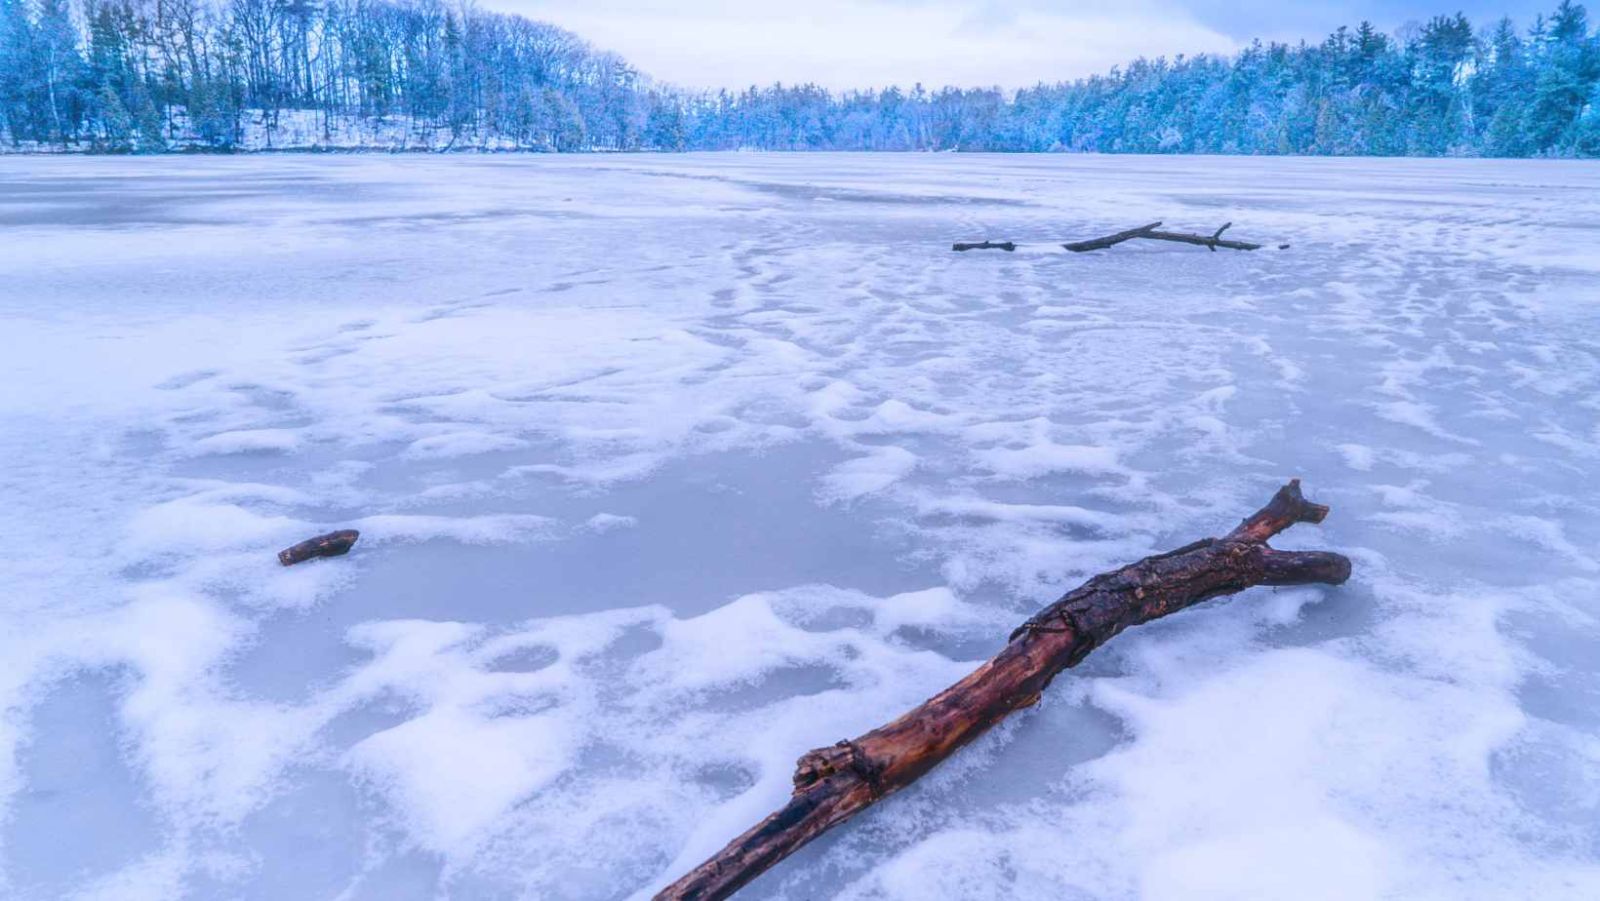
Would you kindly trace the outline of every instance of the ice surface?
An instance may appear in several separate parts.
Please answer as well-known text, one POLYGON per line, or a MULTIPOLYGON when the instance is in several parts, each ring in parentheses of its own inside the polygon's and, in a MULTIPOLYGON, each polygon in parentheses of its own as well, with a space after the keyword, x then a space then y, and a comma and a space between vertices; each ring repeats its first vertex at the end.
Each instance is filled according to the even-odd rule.
POLYGON ((1600 169, 1558 162, 817 155, 660 157, 0 159, 0 735, 0 895, 19 898, 624 898, 645 896, 779 804, 797 755, 883 722, 969 671, 1026 614, 1087 575, 1227 527, 1292 475, 1336 511, 1326 524, 1285 534, 1285 546, 1340 548, 1357 561, 1347 587, 1252 592, 1127 633, 1054 684, 1045 699, 928 777, 758 880, 752 898, 1600 898, 1600 250, 1600 169), (1049 243, 1153 220, 1294 246, 1247 255, 1138 243, 1076 256, 1049 243), (364 533, 353 555, 282 570, 277 548, 346 525, 364 533), (1017 254, 950 254, 950 242, 988 238, 1023 242, 1017 254))

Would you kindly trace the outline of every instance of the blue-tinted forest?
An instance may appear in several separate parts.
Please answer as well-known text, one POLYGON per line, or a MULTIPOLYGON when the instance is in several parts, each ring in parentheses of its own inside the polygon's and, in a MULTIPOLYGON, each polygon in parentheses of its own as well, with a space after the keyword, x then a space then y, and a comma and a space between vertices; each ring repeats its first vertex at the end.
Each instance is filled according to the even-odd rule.
POLYGON ((733 92, 687 92, 656 83, 621 60, 548 23, 426 0, 0 0, 0 141, 6 148, 111 152, 362 147, 396 149, 662 150, 708 149, 1050 151, 1349 155, 1600 156, 1600 39, 1583 6, 1567 1, 1531 23, 1475 23, 1447 14, 1387 35, 1364 23, 1339 29, 1318 43, 1253 44, 1234 57, 1199 56, 1134 61, 1105 75, 1008 92, 992 88, 910 87, 835 93, 810 85, 776 85, 733 92))

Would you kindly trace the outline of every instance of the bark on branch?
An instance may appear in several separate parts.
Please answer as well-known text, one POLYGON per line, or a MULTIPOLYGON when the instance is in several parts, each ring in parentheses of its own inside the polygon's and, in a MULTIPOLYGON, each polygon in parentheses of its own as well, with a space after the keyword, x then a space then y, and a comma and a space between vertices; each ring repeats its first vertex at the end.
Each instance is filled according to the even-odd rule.
POLYGON ((1144 226, 1085 241, 1069 243, 1062 245, 1065 249, 1074 252, 1084 252, 1107 248, 1135 238, 1146 237, 1164 223, 1157 221, 1144 226))
POLYGON ((1248 242, 1225 240, 1220 236, 1233 225, 1229 222, 1223 225, 1210 236, 1162 231, 1152 231, 1140 236, 1148 239, 1168 241, 1204 246, 1214 253, 1218 247, 1249 251, 1260 249, 1262 245, 1248 242))
POLYGON ((967 677, 892 722, 856 738, 806 753, 798 762, 789 803, 728 844, 723 850, 659 893, 656 899, 720 899, 728 896, 814 838, 916 779, 1015 711, 1035 704, 1053 678, 1127 627, 1153 620, 1209 599, 1258 585, 1341 584, 1351 575, 1347 557, 1329 552, 1274 550, 1265 541, 1298 522, 1322 522, 1329 508, 1304 500, 1297 479, 1282 487, 1268 504, 1223 537, 1206 539, 1095 577, 1030 618, 1013 632, 1006 647, 967 677))

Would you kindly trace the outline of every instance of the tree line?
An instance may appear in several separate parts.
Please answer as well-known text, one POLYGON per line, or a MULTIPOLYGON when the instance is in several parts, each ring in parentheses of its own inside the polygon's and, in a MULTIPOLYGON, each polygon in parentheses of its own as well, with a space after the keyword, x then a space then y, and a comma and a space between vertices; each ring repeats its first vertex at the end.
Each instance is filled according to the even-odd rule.
POLYGON ((1351 155, 1600 156, 1600 41, 1582 5, 1566 0, 1522 30, 1506 18, 1479 31, 1460 13, 1384 34, 1368 23, 1338 30, 1319 43, 1255 43, 1236 55, 1141 59, 1104 75, 1006 92, 996 88, 886 89, 833 93, 813 85, 755 87, 739 92, 688 92, 655 83, 618 58, 553 25, 434 0, 0 0, 0 142, 11 148, 125 152, 334 147, 575 151, 708 149, 1056 151, 1351 155))
POLYGON ((110 151, 128 150, 269 148, 286 133, 285 118, 297 120, 294 139, 325 144, 362 131, 432 147, 490 146, 548 150, 633 149, 648 145, 643 125, 674 97, 650 88, 637 72, 614 54, 598 52, 574 35, 550 24, 429 0, 0 0, 0 130, 11 143, 110 151), (401 129, 377 130, 386 123, 401 123, 401 129))

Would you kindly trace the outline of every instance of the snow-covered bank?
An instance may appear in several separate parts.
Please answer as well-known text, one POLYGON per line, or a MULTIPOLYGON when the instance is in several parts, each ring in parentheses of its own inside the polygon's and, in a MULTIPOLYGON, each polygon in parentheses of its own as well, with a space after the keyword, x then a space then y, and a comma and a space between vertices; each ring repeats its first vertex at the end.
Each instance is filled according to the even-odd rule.
POLYGON ((0 340, 0 798, 0 895, 57 897, 626 897, 650 891, 777 805, 797 754, 879 723, 970 670, 1026 613, 1089 573, 1225 528, 1291 474, 1335 515, 1285 542, 1350 552, 1357 574, 1342 590, 1257 591, 1124 634, 993 737, 752 886, 752 897, 1593 898, 1600 890, 1600 476, 1598 170, 1581 164, 1424 161, 690 155, 685 157, 0 159, 0 340), (1249 255, 1137 245, 1082 257, 1049 250, 1050 241, 1153 220, 1294 245, 1249 255), (366 536, 351 557, 283 571, 272 552, 321 529, 348 524, 366 536), (950 254, 950 241, 990 237, 1031 245, 1015 254, 950 254))
MULTIPOLYGON (((114 145, 88 137, 67 145, 34 141, 0 140, 0 155, 88 155, 112 153, 148 153, 395 152, 541 152, 555 150, 549 145, 518 142, 507 136, 470 128, 455 132, 447 127, 401 115, 377 117, 324 112, 316 110, 244 110, 237 118, 237 131, 220 147, 215 136, 208 135, 180 108, 163 120, 155 135, 131 135, 125 144, 114 145)), ((602 148, 581 148, 591 152, 602 148)))

